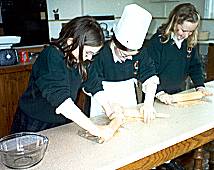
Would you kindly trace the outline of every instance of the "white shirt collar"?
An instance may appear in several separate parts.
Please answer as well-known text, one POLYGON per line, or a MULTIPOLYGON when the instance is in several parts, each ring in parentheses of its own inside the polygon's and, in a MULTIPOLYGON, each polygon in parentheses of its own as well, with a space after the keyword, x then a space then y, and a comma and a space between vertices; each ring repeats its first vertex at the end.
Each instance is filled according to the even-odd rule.
MULTIPOLYGON (((110 47, 113 55, 113 59, 115 63, 118 62, 119 62, 121 63, 126 61, 121 60, 116 54, 115 52, 113 43, 110 43, 110 47)), ((128 56, 127 55, 126 60, 128 59, 132 60, 132 56, 128 56)))
POLYGON ((184 39, 180 40, 178 40, 176 35, 172 32, 171 35, 171 39, 173 39, 177 47, 180 49, 183 41, 184 41, 184 39))

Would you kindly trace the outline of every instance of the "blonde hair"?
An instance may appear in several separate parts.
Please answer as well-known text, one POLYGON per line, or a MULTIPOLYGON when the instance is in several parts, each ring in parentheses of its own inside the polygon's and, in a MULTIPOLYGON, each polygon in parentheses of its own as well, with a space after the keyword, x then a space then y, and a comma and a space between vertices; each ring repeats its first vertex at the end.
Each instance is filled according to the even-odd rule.
POLYGON ((184 3, 178 5, 173 9, 169 15, 168 20, 167 22, 161 25, 158 29, 162 36, 161 42, 163 43, 167 43, 169 41, 172 31, 173 33, 176 29, 177 24, 183 24, 184 21, 187 21, 193 23, 198 23, 197 27, 196 28, 193 32, 187 39, 187 44, 188 48, 192 48, 197 44, 198 30, 199 25, 200 21, 200 16, 195 7, 190 3, 184 3))

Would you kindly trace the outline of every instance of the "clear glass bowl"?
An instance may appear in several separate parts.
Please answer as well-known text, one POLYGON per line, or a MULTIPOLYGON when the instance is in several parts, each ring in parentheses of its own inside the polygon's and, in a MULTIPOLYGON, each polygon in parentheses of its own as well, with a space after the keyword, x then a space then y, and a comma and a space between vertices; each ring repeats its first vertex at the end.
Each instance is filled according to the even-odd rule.
POLYGON ((14 168, 18 169, 27 168, 31 167, 40 162, 43 158, 48 145, 48 138, 45 136, 34 133, 27 132, 23 132, 21 133, 17 133, 10 135, 4 137, 0 139, 0 148, 1 160, 4 165, 10 168, 14 168))

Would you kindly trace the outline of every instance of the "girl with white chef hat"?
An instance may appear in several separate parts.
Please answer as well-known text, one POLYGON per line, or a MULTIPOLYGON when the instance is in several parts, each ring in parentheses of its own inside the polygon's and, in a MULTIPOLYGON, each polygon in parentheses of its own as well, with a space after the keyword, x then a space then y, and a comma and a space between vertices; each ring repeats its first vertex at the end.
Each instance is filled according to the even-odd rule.
MULTIPOLYGON (((102 98, 101 92, 108 94, 108 99, 113 103, 117 103, 123 106, 137 105, 135 91, 133 90, 134 84, 132 83, 138 80, 142 82, 142 89, 145 94, 144 107, 144 121, 148 122, 155 118, 155 110, 153 106, 154 98, 156 92, 157 84, 159 84, 159 80, 156 74, 155 67, 153 61, 149 57, 145 48, 142 48, 142 46, 152 18, 151 14, 143 8, 135 4, 131 4, 126 6, 125 6, 124 10, 120 19, 114 30, 114 35, 109 41, 105 42, 105 45, 95 57, 89 73, 89 80, 94 77, 93 71, 97 73, 99 78, 102 83, 99 87, 93 89, 95 94, 99 89, 105 89, 94 95, 97 97, 98 95, 102 98)), ((97 108, 95 101, 92 96, 91 105, 91 116, 96 116, 98 111, 93 108, 97 108)), ((92 86, 89 82, 90 86, 85 88, 86 92, 92 86)), ((117 111, 114 112, 115 116, 117 111)), ((103 101, 100 98, 99 101, 103 101)), ((110 115, 107 116, 111 117, 110 115)))

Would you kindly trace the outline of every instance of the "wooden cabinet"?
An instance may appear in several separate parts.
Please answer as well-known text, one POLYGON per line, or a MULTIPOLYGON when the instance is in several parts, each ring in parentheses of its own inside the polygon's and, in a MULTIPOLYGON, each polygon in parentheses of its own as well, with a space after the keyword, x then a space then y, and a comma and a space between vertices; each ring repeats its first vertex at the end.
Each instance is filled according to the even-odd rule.
MULTIPOLYGON (((10 131, 14 115, 16 111, 19 99, 27 87, 30 74, 31 74, 32 66, 32 65, 34 61, 33 59, 30 63, 20 64, 8 66, 0 66, 0 137, 7 135, 10 131)), ((18 51, 25 51, 33 53, 38 53, 46 46, 44 45, 37 45, 39 46, 34 46, 18 47, 14 48, 18 51)))
POLYGON ((20 65, 8 66, 1 66, 0 69, 0 137, 7 135, 10 131, 10 129, 17 106, 19 97, 20 97, 26 88, 28 83, 30 72, 31 74, 32 64, 21 65, 20 63, 20 65))
POLYGON ((209 81, 214 80, 214 44, 210 45, 209 44, 208 51, 208 61, 206 70, 207 72, 207 81, 209 81))

